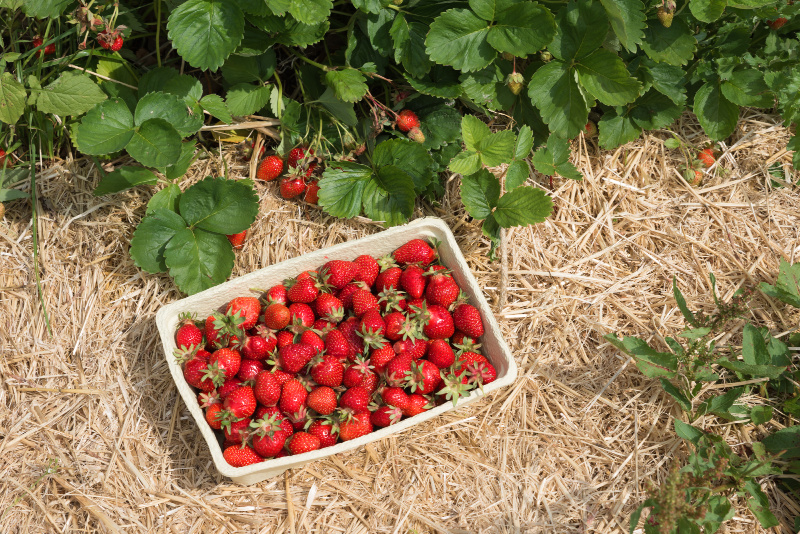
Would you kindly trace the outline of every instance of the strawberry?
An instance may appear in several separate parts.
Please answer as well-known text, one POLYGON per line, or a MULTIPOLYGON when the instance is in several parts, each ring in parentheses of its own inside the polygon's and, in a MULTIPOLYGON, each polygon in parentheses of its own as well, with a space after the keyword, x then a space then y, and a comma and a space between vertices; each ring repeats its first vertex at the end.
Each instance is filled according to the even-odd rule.
POLYGON ((380 347, 372 349, 370 356, 370 362, 377 372, 382 372, 388 363, 394 358, 396 354, 394 351, 392 344, 387 341, 380 347))
POLYGON ((211 428, 217 430, 221 430, 222 427, 220 419, 220 414, 222 410, 222 404, 214 404, 207 407, 205 413, 205 418, 207 422, 211 428))
POLYGON ((269 304, 276 303, 286 305, 288 304, 288 299, 287 288, 283 284, 279 284, 272 287, 267 291, 266 295, 266 299, 269 304))
POLYGON ((242 447, 233 445, 225 448, 223 455, 224 459, 233 467, 242 467, 261 462, 265 459, 257 453, 254 449, 246 445, 242 447))
POLYGON ((369 288, 373 285, 380 271, 380 267, 376 259, 368 255, 361 255, 353 260, 357 267, 357 271, 354 280, 364 282, 369 288))
POLYGON ((358 326, 358 319, 351 317, 341 323, 338 328, 348 342, 350 349, 349 357, 352 359, 355 355, 365 352, 362 338, 357 334, 358 326))
POLYGON ((215 383, 206 374, 208 364, 208 360, 196 357, 187 361, 184 365, 183 374, 188 384, 196 388, 206 392, 212 392, 215 388, 215 383))
POLYGON ((698 153, 698 158, 707 168, 712 166, 716 160, 714 156, 713 150, 711 148, 707 148, 698 153))
POLYGON ((277 342, 276 345, 279 349, 294 343, 294 334, 287 330, 283 330, 276 333, 277 342))
POLYGON ((260 361, 266 360, 267 358, 275 348, 277 344, 277 338, 274 331, 262 325, 257 327, 257 334, 252 336, 247 336, 241 346, 241 352, 244 358, 260 361))
POLYGON ((437 274, 431 276, 425 291, 425 298, 429 304, 438 304, 445 308, 449 308, 452 303, 457 299, 460 290, 454 279, 448 274, 437 274))
POLYGON ((0 148, 0 172, 4 168, 9 169, 14 165, 10 157, 10 153, 8 155, 4 149, 0 148))
POLYGON ((280 399, 282 390, 281 385, 273 372, 265 371, 260 371, 255 377, 253 388, 254 395, 259 404, 266 406, 275 406, 280 399))
POLYGON ((291 314, 288 308, 284 304, 276 302, 268 305, 264 311, 264 322, 267 327, 274 330, 280 330, 286 327, 289 323, 291 319, 291 314))
POLYGON ((308 407, 314 410, 321 415, 329 415, 333 413, 338 406, 337 394, 331 387, 325 386, 319 386, 311 391, 308 396, 306 402, 308 407))
POLYGON ((354 262, 339 260, 331 260, 322 266, 320 270, 320 276, 324 284, 331 286, 337 290, 343 289, 346 285, 352 281, 358 272, 358 267, 354 262))
POLYGON ((421 239, 414 239, 403 245, 394 251, 393 256, 396 262, 402 266, 410 264, 420 264, 425 267, 432 262, 436 257, 436 251, 427 243, 421 239))
MULTIPOLYGON (((45 46, 43 50, 37 50, 35 54, 36 58, 40 56, 42 52, 46 55, 51 55, 55 53, 55 45, 51 43, 45 46)), ((43 42, 41 38, 37 36, 32 40, 32 44, 34 48, 42 46, 43 42)))
POLYGON ((377 348, 382 346, 386 341, 383 336, 386 329, 386 325, 378 309, 373 308, 365 312, 361 317, 358 328, 356 332, 364 341, 364 346, 370 348, 377 348))
POLYGON ((306 431, 310 434, 317 436, 320 441, 320 448, 323 448, 335 445, 338 440, 338 433, 331 422, 322 419, 316 419, 311 422, 306 431))
POLYGON ((406 322, 406 318, 401 312, 396 311, 387 314, 383 317, 385 324, 385 330, 384 334, 387 339, 391 341, 396 341, 401 339, 404 325, 406 322))
POLYGON ((397 288, 401 276, 403 271, 399 267, 391 267, 379 273, 375 280, 374 287, 377 293, 383 292, 388 288, 397 288))
POLYGON ((314 348, 307 345, 297 344, 291 344, 280 348, 278 357, 281 368, 285 371, 292 373, 297 373, 313 358, 316 352, 314 348))
POLYGON ((399 280, 400 285, 411 298, 421 298, 425 291, 427 281, 422 268, 416 265, 408 265, 402 273, 399 280))
POLYGON ((206 371, 207 375, 219 386, 223 384, 225 380, 233 378, 238 372, 241 362, 241 356, 239 352, 233 349, 226 348, 222 348, 213 352, 209 360, 209 365, 206 371))
POLYGON ((377 298, 369 290, 363 289, 359 289, 353 293, 353 311, 357 318, 365 314, 369 310, 379 310, 379 306, 377 298))
POLYGON ((365 410, 354 414, 349 414, 344 411, 339 424, 339 436, 342 441, 349 441, 365 435, 371 433, 373 429, 370 419, 370 412, 365 410))
POLYGON ((258 167, 256 173, 256 179, 264 181, 273 181, 283 172, 284 162, 278 155, 271 155, 262 160, 258 167))
POLYGON ((300 406, 297 411, 291 413, 287 412, 286 415, 287 419, 291 422, 293 430, 294 431, 302 430, 310 421, 309 416, 308 409, 305 404, 300 406))
POLYGON ((400 387, 387 387, 382 391, 381 396, 383 402, 387 405, 405 410, 409 407, 410 403, 409 395, 400 387))
POLYGON ((324 386, 337 387, 342 383, 344 372, 344 365, 336 357, 330 356, 323 356, 319 355, 312 360, 311 375, 316 383, 324 386))
POLYGON ((249 428, 252 421, 250 418, 241 419, 237 421, 232 419, 230 413, 223 410, 218 418, 221 423, 224 438, 230 442, 239 444, 247 441, 250 434, 250 430, 249 428))
POLYGON ((258 373, 264 370, 264 366, 263 362, 251 359, 243 359, 236 377, 244 381, 248 381, 254 379, 258 373))
POLYGON ((421 125, 418 117, 414 111, 408 109, 404 109, 397 115, 397 119, 396 123, 399 130, 404 133, 409 132, 413 128, 417 128, 421 125))
POLYGON ((302 303, 294 303, 289 306, 291 321, 290 330, 296 333, 302 333, 312 327, 316 318, 313 309, 308 304, 302 303))
POLYGON ((288 290, 287 295, 290 301, 296 303, 311 303, 316 299, 319 294, 319 290, 314 279, 311 276, 306 278, 298 279, 288 282, 292 285, 288 290))
POLYGON ((408 375, 408 383, 412 392, 422 394, 432 393, 442 381, 438 366, 427 360, 419 360, 411 364, 411 369, 408 375))
POLYGON ((400 408, 388 406, 381 406, 371 413, 370 420, 372 424, 377 427, 385 427, 393 425, 401 420, 403 414, 400 408))
POLYGON ((304 200, 310 204, 317 205, 319 202, 319 195, 320 187, 317 181, 313 181, 308 185, 304 196, 304 200))
POLYGON ((598 130, 596 125, 593 121, 588 121, 584 128, 584 133, 586 137, 593 138, 598 135, 598 130))
POLYGON ((203 333, 189 316, 181 315, 181 322, 176 334, 176 345, 181 348, 187 348, 191 349, 200 347, 203 343, 203 333))
POLYGON ((216 392, 221 399, 224 399, 232 392, 243 385, 243 381, 237 377, 233 378, 225 381, 220 387, 216 389, 216 392))
POLYGON ((387 364, 385 369, 386 379, 386 383, 391 386, 405 387, 407 381, 407 373, 411 371, 411 363, 414 361, 409 353, 401 353, 396 356, 387 364))
POLYGON ((292 199, 304 193, 307 187, 305 180, 301 177, 291 176, 291 175, 282 179, 279 187, 280 195, 285 199, 292 199))
POLYGON ((773 20, 768 21, 767 23, 769 27, 773 30, 777 30, 783 27, 787 22, 787 18, 783 17, 780 17, 773 20))
POLYGON ((460 345, 473 346, 477 344, 477 339, 467 335, 464 332, 457 329, 451 339, 452 344, 457 347, 460 345))
POLYGON ((466 351, 459 355, 455 365, 457 369, 455 374, 466 382, 468 378, 467 371, 468 368, 474 368, 476 363, 489 363, 485 357, 478 353, 466 351))
POLYGON ((308 393, 305 387, 298 379, 292 379, 283 384, 281 396, 278 405, 282 413, 292 413, 296 412, 305 405, 308 393))
POLYGON ((205 324, 205 335, 207 344, 214 348, 221 348, 229 346, 233 342, 237 342, 237 334, 241 333, 240 325, 245 320, 243 316, 232 315, 215 312, 206 319, 205 324))
POLYGON ((425 136, 421 129, 415 127, 410 130, 407 134, 407 136, 410 140, 420 144, 425 142, 425 136))
POLYGON ((247 230, 245 230, 236 234, 226 235, 233 248, 238 250, 243 248, 245 239, 246 239, 247 230))
POLYGON ((284 419, 279 414, 271 414, 269 416, 252 421, 250 427, 254 429, 252 433, 253 439, 253 448, 262 456, 268 458, 273 457, 280 453, 284 446, 287 439, 291 433, 282 428, 281 423, 284 419))
POLYGON ((409 407, 403 410, 403 415, 410 417, 431 409, 433 405, 427 398, 420 394, 416 393, 409 395, 409 407))
POLYGON ((335 324, 341 321, 344 316, 344 308, 340 299, 329 293, 320 293, 314 302, 314 307, 317 316, 335 324))
POLYGON ((455 355, 453 350, 447 341, 440 339, 430 341, 428 348, 427 359, 437 367, 440 369, 450 367, 455 361, 455 355))
POLYGON ((355 386, 348 389, 344 392, 339 400, 339 405, 343 408, 349 408, 356 412, 367 410, 370 400, 371 395, 366 388, 359 386, 355 386))
POLYGON ((492 382, 496 379, 496 368, 490 363, 482 361, 475 361, 468 364, 465 368, 466 373, 468 377, 468 383, 477 385, 479 387, 492 382))
POLYGON ((436 394, 443 399, 452 401, 454 406, 455 406, 460 398, 469 395, 469 390, 473 387, 466 383, 457 374, 451 373, 442 377, 443 379, 443 387, 436 394))
POLYGON ((372 369, 371 361, 367 360, 362 357, 356 357, 353 363, 344 371, 342 384, 347 388, 350 388, 361 384, 367 376, 373 374, 372 369))
POLYGON ((424 357, 427 353, 429 342, 428 340, 420 338, 415 338, 412 337, 395 342, 393 346, 395 353, 399 354, 406 353, 413 359, 416 360, 424 357))
POLYGON ((239 315, 245 319, 239 326, 242 330, 247 330, 255 326, 261 312, 261 305, 258 299, 254 297, 236 297, 230 301, 227 307, 227 313, 234 316, 239 315))
POLYGON ((256 399, 252 388, 248 386, 240 386, 228 395, 225 398, 223 405, 236 419, 246 418, 250 416, 255 412, 256 406, 256 399))
POLYGON ((328 333, 325 339, 325 344, 326 354, 330 357, 341 359, 345 359, 349 357, 351 352, 350 346, 343 333, 340 330, 336 329, 328 333))
POLYGON ((288 449, 292 455, 297 455, 316 450, 320 448, 320 440, 317 436, 304 432, 296 432, 288 441, 288 449))
POLYGON ((387 313, 395 311, 405 311, 407 307, 406 293, 393 287, 389 287, 378 293, 378 301, 382 312, 387 313))
POLYGON ((356 283, 351 283, 346 286, 340 291, 336 294, 337 298, 341 301, 344 308, 347 309, 352 309, 353 306, 352 301, 352 297, 354 293, 358 290, 363 289, 363 287, 356 283))
POLYGON ((666 28, 670 27, 673 21, 674 13, 665 9, 663 6, 660 6, 657 11, 657 16, 662 25, 666 28))
MULTIPOLYGON (((288 166, 291 168, 297 167, 299 161, 306 157, 306 147, 298 147, 291 150, 288 159, 288 166)), ((308 154, 313 156, 314 150, 312 149, 308 149, 308 154)))
POLYGON ((520 73, 514 71, 507 76, 506 81, 506 85, 509 89, 514 95, 519 95, 524 87, 524 76, 520 73))
POLYGON ((484 328, 480 314, 477 308, 469 304, 459 304, 453 311, 452 319, 456 328, 465 334, 473 338, 478 338, 484 334, 484 328))
POLYGON ((212 391, 210 392, 202 392, 198 394, 198 404, 203 408, 207 408, 218 403, 221 407, 222 401, 220 396, 217 391, 212 391))
MULTIPOLYGON (((423 306, 423 313, 424 323, 423 332, 429 339, 446 339, 453 335, 454 331, 454 319, 446 309, 438 305, 433 305, 427 307, 423 306)), ((461 305, 465 307, 470 305, 461 305)))

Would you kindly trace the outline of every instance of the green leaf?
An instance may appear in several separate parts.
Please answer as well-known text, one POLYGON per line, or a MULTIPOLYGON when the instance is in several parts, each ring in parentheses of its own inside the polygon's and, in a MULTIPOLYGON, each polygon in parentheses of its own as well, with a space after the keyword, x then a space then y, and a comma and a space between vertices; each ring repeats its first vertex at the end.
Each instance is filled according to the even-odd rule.
POLYGON ((607 32, 608 20, 602 3, 586 0, 572 0, 565 6, 560 9, 556 20, 557 30, 555 37, 548 47, 553 56, 563 61, 569 62, 575 59, 579 59, 593 52, 603 44, 607 32))
POLYGON ((478 219, 486 219, 491 215, 493 207, 495 208, 500 197, 501 187, 499 180, 490 172, 486 169, 482 169, 477 172, 467 176, 463 176, 461 182, 461 199, 467 211, 471 217, 478 219))
POLYGON ((168 82, 174 78, 179 77, 180 73, 176 69, 168 67, 156 67, 143 75, 139 81, 138 88, 138 93, 140 98, 146 94, 152 92, 163 92, 164 88, 168 82))
POLYGON ((233 123, 233 119, 223 99, 219 95, 211 94, 203 97, 199 102, 199 103, 204 110, 208 112, 214 117, 227 124, 233 123))
POLYGON ((500 227, 508 228, 514 226, 525 226, 542 222, 549 216, 552 210, 552 200, 542 189, 526 186, 516 188, 500 197, 493 215, 500 227))
POLYGON ((513 0, 469 0, 469 6, 476 15, 487 21, 494 21, 500 12, 507 9, 514 4, 513 0))
POLYGON ((26 192, 21 191, 14 189, 4 189, 0 188, 0 202, 5 202, 25 198, 29 198, 30 194, 26 192))
POLYGON ((697 19, 703 22, 713 22, 720 18, 727 4, 727 0, 689 0, 688 4, 691 12, 697 19))
POLYGON ((270 92, 270 87, 261 84, 257 85, 242 83, 234 86, 229 89, 226 96, 226 101, 227 107, 231 115, 239 116, 243 116, 252 114, 263 108, 269 102, 270 92))
POLYGON ((689 62, 694 56, 697 43, 690 28, 684 20, 679 18, 674 20, 669 28, 666 28, 654 18, 645 29, 645 39, 640 45, 643 51, 655 62, 665 62, 671 65, 683 65, 689 62))
POLYGON ((146 212, 148 214, 153 213, 156 209, 163 208, 177 213, 178 207, 178 200, 181 194, 181 188, 176 184, 170 184, 153 195, 147 205, 146 212))
MULTIPOLYGON (((348 126, 355 126, 358 122, 354 108, 354 104, 341 101, 336 97, 332 88, 328 87, 319 98, 318 101, 330 114, 348 126)), ((286 117, 284 114, 284 123, 286 117)))
POLYGON ((203 89, 200 80, 192 76, 186 75, 180 75, 167 81, 164 85, 163 92, 177 96, 182 99, 187 106, 195 106, 202 97, 203 89))
POLYGON ((169 122, 160 118, 153 118, 145 121, 135 129, 126 147, 129 154, 141 164, 150 167, 163 167, 174 164, 178 159, 181 153, 181 136, 169 122))
POLYGON ((666 379, 659 379, 663 389, 677 402, 681 409, 687 412, 691 412, 692 408, 691 401, 679 389, 666 379))
POLYGON ((377 167, 395 166, 411 177, 415 190, 420 193, 424 191, 433 178, 433 161, 429 151, 419 144, 405 139, 392 139, 379 143, 373 154, 373 164, 377 167))
POLYGON ((332 6, 332 0, 292 0, 288 12, 298 21, 304 24, 311 25, 317 24, 322 22, 329 18, 332 6))
POLYGON ((696 327, 698 324, 692 311, 688 307, 682 293, 677 285, 677 278, 673 275, 673 295, 678 307, 687 323, 696 327))
POLYGON ((345 102, 356 102, 362 99, 368 90, 365 77, 361 72, 355 69, 347 68, 346 69, 336 70, 326 72, 325 77, 326 84, 332 88, 337 98, 345 102))
POLYGON ((520 159, 515 159, 509 165, 506 171, 505 186, 507 191, 510 191, 524 184, 530 176, 530 169, 526 160, 520 159))
POLYGON ((577 70, 581 84, 596 98, 603 103, 612 106, 620 106, 635 100, 642 89, 642 84, 636 79, 630 76, 622 60, 614 53, 604 49, 599 49, 578 61, 577 70))
POLYGON ((705 433, 689 424, 683 422, 676 418, 673 421, 676 434, 681 438, 697 445, 705 433))
POLYGON ((552 134, 548 139, 547 143, 538 149, 531 159, 531 162, 536 170, 542 174, 550 176, 558 174, 566 178, 575 179, 581 179, 581 174, 569 160, 570 154, 569 144, 567 140, 556 135, 552 134))
POLYGON ((512 130, 502 130, 491 134, 480 139, 476 145, 476 152, 480 155, 482 163, 489 167, 494 167, 506 163, 510 163, 514 156, 514 152, 516 141, 516 136, 512 130))
POLYGON ((763 337, 759 330, 748 322, 743 329, 742 354, 742 358, 745 363, 751 365, 769 365, 772 361, 763 337))
POLYGON ((255 56, 232 55, 227 59, 222 67, 222 74, 226 81, 232 85, 258 81, 265 82, 273 76, 276 66, 276 58, 274 50, 271 47, 266 53, 255 56))
POLYGON ((468 150, 465 150, 453 157, 448 165, 448 168, 451 172, 464 175, 469 175, 478 172, 482 167, 480 155, 476 152, 468 150))
POLYGON ((723 94, 728 100, 737 105, 765 108, 772 107, 774 99, 768 87, 764 81, 762 73, 756 69, 735 70, 731 78, 722 83, 721 88, 723 94))
POLYGON ((698 409, 698 414, 711 413, 723 417, 729 414, 729 412, 735 401, 744 393, 744 388, 739 387, 730 390, 722 395, 714 396, 701 403, 698 409))
POLYGON ((555 35, 555 24, 552 13, 546 8, 533 2, 519 2, 513 4, 499 13, 486 38, 489 44, 498 51, 511 53, 517 57, 523 58, 538 51, 548 45, 555 35))
POLYGON ((10 72, 3 72, 0 78, 0 121, 4 122, 11 125, 15 124, 24 111, 27 97, 27 93, 24 86, 16 80, 10 72))
POLYGON ((426 76, 418 79, 405 75, 407 81, 415 90, 425 95, 446 99, 454 99, 460 97, 463 91, 459 79, 458 71, 446 66, 438 65, 434 65, 430 70, 426 76))
POLYGON ((469 72, 485 68, 496 56, 496 52, 488 42, 489 26, 487 22, 483 20, 467 9, 451 9, 438 16, 431 25, 425 41, 427 54, 433 62, 451 66, 459 70, 469 72))
POLYGON ((169 123, 182 137, 186 137, 197 132, 203 126, 203 119, 201 114, 190 115, 183 99, 175 95, 161 92, 154 92, 146 95, 139 100, 134 113, 134 123, 139 127, 146 121, 157 118, 169 123))
POLYGON ((693 110, 705 132, 712 140, 722 140, 732 134, 735 129, 739 116, 739 109, 737 105, 729 101, 722 93, 719 82, 710 81, 701 86, 695 96, 693 110))
POLYGON ((705 336, 711 332, 711 327, 702 327, 698 328, 685 330, 678 335, 684 338, 693 340, 701 338, 705 336))
POLYGON ((93 192, 94 196, 100 196, 112 193, 115 193, 129 189, 138 185, 157 183, 157 178, 153 172, 147 169, 140 167, 123 166, 104 176, 93 192))
POLYGON ((458 110, 447 106, 440 106, 427 113, 420 116, 420 128, 425 136, 425 141, 421 146, 429 150, 435 150, 446 144, 453 143, 459 139, 461 135, 461 115, 458 110))
POLYGON ((24 11, 27 16, 41 19, 50 18, 55 18, 62 14, 67 7, 71 2, 71 0, 23 0, 24 11))
POLYGON ((412 215, 416 196, 414 182, 408 174, 399 168, 392 165, 387 165, 379 168, 377 173, 367 183, 364 189, 362 200, 365 214, 373 220, 385 222, 386 226, 394 226, 405 223, 412 215))
POLYGON ((755 365, 749 364, 736 360, 729 360, 723 357, 717 360, 716 363, 725 368, 747 376, 760 377, 766 377, 772 379, 776 379, 780 377, 786 369, 786 366, 761 365, 755 365))
POLYGON ((514 151, 514 158, 519 159, 527 158, 533 148, 533 134, 530 127, 524 124, 519 130, 514 151))
POLYGON ((181 196, 179 202, 179 212, 190 227, 197 228, 225 235, 235 234, 247 229, 253 223, 258 212, 258 197, 249 181, 208 177, 188 188, 181 196))
POLYGON ((581 91, 573 72, 566 64, 558 61, 552 61, 536 70, 529 84, 528 94, 535 106, 540 110, 543 121, 550 126, 550 131, 566 138, 573 138, 582 131, 588 119, 588 115, 591 105, 581 91))
POLYGON ((657 91, 671 99, 677 105, 682 106, 686 103, 685 84, 685 73, 681 67, 662 62, 649 65, 647 70, 652 80, 653 88, 657 91))
POLYGON ((367 183, 371 179, 372 169, 360 164, 345 162, 341 162, 336 165, 340 168, 327 167, 319 183, 320 188, 319 195, 319 203, 331 216, 342 218, 351 218, 357 216, 361 211, 363 193, 367 183))
MULTIPOLYGON (((795 134, 789 141, 786 148, 789 151, 793 151, 792 162, 794 168, 796 169, 800 168, 800 135, 795 134)), ((795 307, 800 307, 799 305, 795 307)))
POLYGON ((425 48, 425 38, 429 28, 425 25, 418 22, 408 22, 404 14, 400 12, 395 18, 389 32, 394 44, 394 58, 396 63, 401 63, 404 69, 414 78, 420 78, 429 72, 433 64, 428 57, 425 48))
POLYGON ((169 180, 175 180, 183 176, 191 165, 195 154, 195 143, 193 140, 184 142, 181 145, 181 153, 177 162, 169 166, 157 169, 169 180))
POLYGON ((605 114, 598 124, 599 134, 599 145, 605 149, 610 149, 632 141, 638 138, 643 130, 635 123, 629 113, 623 116, 617 115, 614 110, 605 114))
POLYGON ((154 273, 162 272, 168 270, 165 262, 164 253, 167 243, 180 231, 186 228, 186 223, 176 212, 162 208, 157 208, 144 217, 137 227, 131 240, 130 254, 136 265, 147 272, 154 273))
POLYGON ((101 155, 115 152, 124 149, 134 135, 134 116, 122 99, 110 99, 95 107, 86 114, 77 127, 76 140, 77 148, 85 154, 94 155, 101 155))
POLYGON ((794 425, 780 430, 762 440, 763 444, 768 451, 772 453, 779 453, 786 451, 782 457, 783 459, 800 457, 800 426, 794 425))
POLYGON ((352 3, 356 8, 369 13, 378 13, 385 7, 391 3, 391 0, 352 0, 352 3))
POLYGON ((477 150, 478 146, 482 139, 492 134, 487 124, 474 115, 468 114, 462 117, 461 122, 461 126, 462 136, 467 149, 470 150, 477 150))
POLYGON ((65 72, 53 82, 41 89, 37 96, 36 104, 38 109, 44 113, 50 113, 65 116, 83 114, 108 98, 96 83, 87 75, 74 72, 65 72))
MULTIPOLYGON (((706 515, 701 519, 704 526, 704 531, 709 532, 716 532, 721 524, 733 517, 735 511, 732 506, 727 497, 723 495, 717 494, 709 497, 706 506, 706 515)), ((685 532, 689 533, 688 528, 692 528, 699 534, 700 531, 695 521, 692 521, 684 515, 678 525, 678 531, 682 533, 685 532)))
POLYGON ((646 27, 644 11, 644 4, 639 0, 601 0, 601 3, 604 7, 612 28, 618 39, 621 45, 631 52, 635 52, 637 44, 641 43, 644 36, 643 30, 646 27))
POLYGON ((630 336, 626 336, 621 341, 615 334, 608 334, 603 337, 620 350, 632 356, 639 370, 649 378, 673 378, 677 373, 678 364, 677 357, 671 353, 662 353, 653 349, 644 341, 638 338, 630 336))
POLYGON ((495 219, 492 213, 488 218, 484 220, 482 227, 482 233, 491 240, 491 245, 489 258, 494 260, 496 259, 495 250, 500 244, 500 228, 495 219))
POLYGON ((167 27, 169 31, 168 36, 180 56, 193 67, 214 72, 222 65, 227 57, 234 51, 241 41, 244 33, 244 14, 235 2, 223 0, 187 0, 172 11, 169 17, 167 27))
POLYGON ((769 296, 780 300, 797 308, 800 308, 800 263, 791 264, 784 259, 781 258, 777 280, 775 285, 770 285, 762 282, 758 288, 765 294, 769 296))
POLYGON ((675 121, 682 113, 684 109, 684 105, 677 105, 668 97, 655 90, 650 90, 635 101, 631 110, 630 108, 630 117, 637 126, 643 129, 655 129, 667 127, 675 121))
POLYGON ((759 483, 752 479, 745 481, 744 488, 752 497, 747 502, 748 506, 764 529, 768 529, 779 525, 780 523, 772 513, 769 508, 769 500, 767 496, 763 491, 759 483))
POLYGON ((208 232, 198 228, 185 228, 176 233, 169 241, 164 252, 165 259, 170 275, 181 290, 190 295, 194 294, 224 282, 232 271, 234 260, 234 254, 230 243, 225 235, 208 232))
POLYGON ((756 406, 752 407, 749 414, 752 422, 756 425, 760 425, 765 423, 771 420, 773 415, 773 408, 770 406, 765 406, 756 406))

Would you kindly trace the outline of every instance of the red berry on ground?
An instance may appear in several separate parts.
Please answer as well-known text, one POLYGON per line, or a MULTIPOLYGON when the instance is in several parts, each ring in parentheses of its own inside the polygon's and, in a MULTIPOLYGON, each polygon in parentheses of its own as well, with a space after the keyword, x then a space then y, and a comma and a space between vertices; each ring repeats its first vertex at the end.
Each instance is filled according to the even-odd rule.
POLYGON ((304 193, 307 187, 306 183, 302 177, 290 176, 282 179, 279 188, 282 198, 289 200, 296 197, 304 193))
POLYGON ((242 249, 247 235, 247 230, 245 230, 236 234, 226 235, 226 236, 234 249, 242 249))
POLYGON ((256 179, 264 181, 272 181, 279 177, 283 171, 284 163, 280 157, 276 155, 271 155, 262 160, 258 167, 256 173, 256 179))

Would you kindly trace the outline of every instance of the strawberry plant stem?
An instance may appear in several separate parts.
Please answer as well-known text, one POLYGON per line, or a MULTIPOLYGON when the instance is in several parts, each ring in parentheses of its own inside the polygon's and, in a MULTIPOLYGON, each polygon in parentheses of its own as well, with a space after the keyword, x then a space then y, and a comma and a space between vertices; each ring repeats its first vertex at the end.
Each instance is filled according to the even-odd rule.
MULTIPOLYGON (((39 273, 38 254, 38 246, 37 197, 35 165, 36 155, 36 150, 33 135, 29 139, 30 176, 31 184, 32 221, 33 268, 38 294, 48 333, 52 338, 52 331, 43 295, 39 273)), ((33 123, 33 113, 29 113, 29 123, 33 123)))
POLYGON ((160 50, 160 40, 161 18, 161 0, 156 0, 156 15, 157 19, 156 24, 155 38, 156 42, 156 56, 158 68, 162 66, 160 50))

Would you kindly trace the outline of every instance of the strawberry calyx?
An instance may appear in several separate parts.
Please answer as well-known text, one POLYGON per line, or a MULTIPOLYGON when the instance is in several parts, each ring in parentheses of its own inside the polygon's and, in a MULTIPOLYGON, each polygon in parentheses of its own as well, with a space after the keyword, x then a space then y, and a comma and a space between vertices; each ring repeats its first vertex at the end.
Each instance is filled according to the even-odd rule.
POLYGON ((268 416, 251 422, 249 426, 252 428, 251 435, 263 437, 273 437, 278 432, 283 430, 280 423, 281 417, 279 414, 275 413, 268 416))
POLYGON ((180 348, 176 348, 173 352, 173 355, 178 365, 182 365, 193 358, 197 353, 200 348, 200 344, 196 345, 192 345, 188 347, 185 346, 180 348))
POLYGON ((443 382, 443 387, 435 394, 444 396, 446 400, 452 401, 454 406, 455 406, 460 398, 468 396, 470 390, 474 388, 474 385, 463 382, 460 377, 453 373, 445 373, 445 370, 441 370, 441 374, 443 382))

